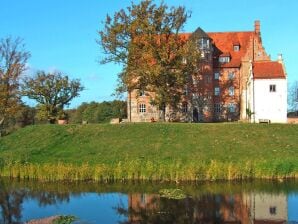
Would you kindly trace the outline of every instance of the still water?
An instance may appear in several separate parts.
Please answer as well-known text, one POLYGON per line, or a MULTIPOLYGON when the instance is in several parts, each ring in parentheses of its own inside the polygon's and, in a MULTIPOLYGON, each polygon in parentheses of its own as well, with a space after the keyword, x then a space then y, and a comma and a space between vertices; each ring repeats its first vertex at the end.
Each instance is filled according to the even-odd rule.
POLYGON ((24 182, 1 179, 0 184, 0 223, 23 223, 29 220, 59 215, 73 215, 77 217, 76 223, 102 223, 106 224, 113 223, 242 223, 246 224, 269 223, 298 223, 298 181, 272 182, 259 181, 240 183, 192 183, 175 185, 171 184, 137 183, 108 184, 86 183, 56 183, 24 182), (178 189, 182 195, 163 195, 165 190, 170 192, 178 189))

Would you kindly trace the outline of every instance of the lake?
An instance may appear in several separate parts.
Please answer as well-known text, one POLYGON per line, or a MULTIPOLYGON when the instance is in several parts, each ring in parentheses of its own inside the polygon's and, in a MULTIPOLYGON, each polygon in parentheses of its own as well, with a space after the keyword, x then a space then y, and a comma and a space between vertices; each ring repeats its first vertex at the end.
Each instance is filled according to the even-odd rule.
POLYGON ((58 215, 74 215, 77 219, 76 223, 194 223, 253 223, 257 224, 264 223, 298 223, 298 181, 262 181, 240 182, 219 182, 215 183, 209 182, 175 184, 171 183, 111 183, 107 184, 90 182, 59 183, 51 183, 32 181, 21 181, 5 179, 0 179, 0 223, 23 223, 28 220, 37 219, 58 215))

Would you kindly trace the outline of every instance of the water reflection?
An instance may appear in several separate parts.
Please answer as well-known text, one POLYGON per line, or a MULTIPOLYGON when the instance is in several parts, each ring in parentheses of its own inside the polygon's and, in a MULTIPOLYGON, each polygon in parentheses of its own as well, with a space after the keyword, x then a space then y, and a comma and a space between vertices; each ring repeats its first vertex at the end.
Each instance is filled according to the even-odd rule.
POLYGON ((6 224, 19 223, 32 219, 61 214, 68 214, 75 215, 86 223, 120 223, 124 224, 149 223, 217 223, 242 223, 246 224, 279 223, 291 223, 298 222, 298 182, 274 183, 267 182, 206 184, 177 186, 173 185, 135 184, 119 184, 105 185, 93 183, 52 183, 22 182, 0 179, 0 223, 6 224), (188 195, 183 199, 179 200, 162 197, 158 193, 160 189, 171 188, 181 188, 188 195))
POLYGON ((249 223, 253 224, 268 223, 288 223, 288 211, 287 196, 284 194, 280 194, 274 195, 266 193, 254 193, 250 193, 223 195, 211 195, 194 196, 188 197, 182 200, 169 199, 158 196, 160 195, 136 194, 131 194, 129 198, 129 207, 126 211, 124 208, 118 208, 118 212, 125 214, 129 217, 128 221, 123 223, 208 223, 249 223))

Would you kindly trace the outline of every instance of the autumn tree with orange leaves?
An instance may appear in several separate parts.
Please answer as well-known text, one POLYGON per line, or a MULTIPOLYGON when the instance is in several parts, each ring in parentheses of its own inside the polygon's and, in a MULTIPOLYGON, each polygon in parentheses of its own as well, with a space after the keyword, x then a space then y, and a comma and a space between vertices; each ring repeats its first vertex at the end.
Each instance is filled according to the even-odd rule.
POLYGON ((25 50, 24 45, 21 39, 19 38, 14 39, 10 37, 8 37, 0 40, 0 137, 9 118, 13 117, 18 111, 20 104, 20 91, 19 93, 20 79, 22 74, 26 69, 26 63, 29 57, 30 57, 30 53, 25 50))
POLYGON ((157 5, 151 0, 145 0, 137 4, 132 3, 130 6, 117 12, 112 16, 108 15, 104 23, 104 27, 99 33, 100 38, 98 42, 106 55, 100 63, 108 63, 113 62, 122 65, 122 70, 119 75, 119 84, 118 92, 130 91, 134 89, 141 89, 154 92, 156 93, 156 98, 151 100, 165 113, 168 106, 175 108, 180 100, 183 93, 182 89, 184 88, 190 71, 186 71, 192 66, 185 66, 186 59, 189 49, 186 41, 181 33, 186 22, 190 15, 183 6, 169 7, 164 3, 157 5))

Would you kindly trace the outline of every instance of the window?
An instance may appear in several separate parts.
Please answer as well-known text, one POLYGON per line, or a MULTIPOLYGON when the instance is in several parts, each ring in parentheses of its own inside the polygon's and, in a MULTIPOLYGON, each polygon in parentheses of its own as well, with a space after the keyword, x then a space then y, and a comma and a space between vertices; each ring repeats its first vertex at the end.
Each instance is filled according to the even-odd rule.
POLYGON ((141 194, 140 197, 141 203, 144 204, 146 203, 146 195, 145 194, 141 194))
POLYGON ((182 105, 182 112, 185 113, 188 111, 188 103, 187 102, 183 102, 182 105))
POLYGON ((226 63, 230 61, 230 57, 226 56, 223 56, 219 57, 219 62, 222 63, 226 63))
POLYGON ((233 80, 235 76, 236 75, 232 72, 231 71, 228 75, 228 79, 231 80, 233 80))
POLYGON ((183 91, 183 95, 187 96, 188 94, 188 87, 186 85, 183 91))
POLYGON ((276 207, 271 207, 270 206, 269 211, 271 215, 275 215, 276 213, 276 207))
POLYGON ((212 98, 212 92, 208 91, 207 94, 207 99, 211 100, 212 98))
POLYGON ((232 103, 228 104, 228 111, 231 113, 235 113, 236 111, 236 105, 232 103))
POLYGON ((276 85, 270 85, 269 88, 270 92, 276 92, 276 85))
POLYGON ((205 82, 206 84, 210 84, 212 80, 211 81, 211 77, 212 76, 208 75, 206 76, 205 77, 205 82))
POLYGON ((199 41, 199 49, 208 49, 209 47, 209 39, 203 38, 202 37, 199 41))
POLYGON ((146 105, 144 104, 139 104, 139 112, 141 113, 145 113, 146 111, 146 105))
POLYGON ((233 47, 234 51, 239 51, 240 50, 240 46, 238 45, 234 45, 233 47))
POLYGON ((214 78, 215 80, 219 80, 219 72, 215 72, 214 74, 214 78))
POLYGON ((145 91, 144 90, 140 90, 139 92, 139 96, 145 96, 145 91))
POLYGON ((220 113, 221 111, 221 105, 219 103, 215 103, 217 104, 214 104, 214 112, 216 113, 220 113))
POLYGON ((234 87, 229 87, 229 94, 230 96, 234 96, 234 87))
POLYGON ((214 90, 214 94, 215 96, 219 96, 220 94, 220 88, 219 87, 215 87, 214 90))
POLYGON ((201 54, 201 58, 205 58, 205 54, 202 50, 201 54))
POLYGON ((193 77, 193 79, 192 80, 194 85, 198 84, 197 83, 197 77, 193 77))

